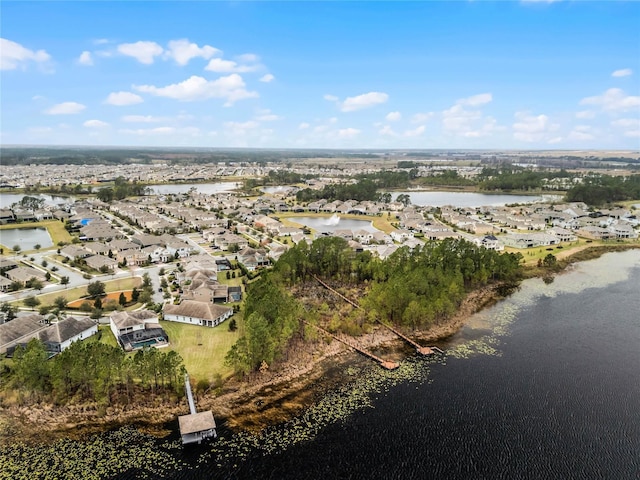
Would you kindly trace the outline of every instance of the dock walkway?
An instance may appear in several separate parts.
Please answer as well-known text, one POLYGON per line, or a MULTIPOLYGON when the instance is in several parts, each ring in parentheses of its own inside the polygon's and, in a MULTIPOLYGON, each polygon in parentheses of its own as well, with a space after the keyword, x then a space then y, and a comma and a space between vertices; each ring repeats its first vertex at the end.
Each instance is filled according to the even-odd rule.
MULTIPOLYGON (((383 321, 377 318, 376 321, 402 339, 416 349, 417 353, 424 355, 429 355, 435 352, 444 353, 438 348, 433 346, 429 347, 422 346, 383 321)), ((314 279, 327 289, 347 302, 356 308, 362 310, 364 309, 360 305, 346 297, 323 281, 314 275, 314 279)))

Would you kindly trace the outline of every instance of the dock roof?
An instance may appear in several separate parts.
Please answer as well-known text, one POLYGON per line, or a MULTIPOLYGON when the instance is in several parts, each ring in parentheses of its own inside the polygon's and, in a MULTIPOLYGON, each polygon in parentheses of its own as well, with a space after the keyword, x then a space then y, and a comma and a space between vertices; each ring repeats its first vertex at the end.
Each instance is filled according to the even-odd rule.
POLYGON ((211 411, 198 412, 198 413, 180 416, 178 417, 180 431, 181 435, 186 435, 216 428, 215 420, 211 411))

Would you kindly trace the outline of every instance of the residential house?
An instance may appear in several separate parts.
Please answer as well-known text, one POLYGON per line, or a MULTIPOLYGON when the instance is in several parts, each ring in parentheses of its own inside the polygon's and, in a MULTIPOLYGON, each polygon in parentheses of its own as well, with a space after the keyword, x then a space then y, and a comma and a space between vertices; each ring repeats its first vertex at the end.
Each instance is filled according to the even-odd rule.
POLYGON ((111 272, 115 271, 118 265, 117 261, 107 256, 101 255, 93 255, 85 259, 87 266, 96 270, 100 270, 105 268, 111 272))
POLYGON ((121 347, 126 351, 136 350, 145 346, 164 347, 169 345, 169 339, 168 337, 158 322, 158 316, 155 312, 148 310, 141 310, 130 312, 124 311, 116 312, 112 312, 110 316, 110 328, 121 347))
POLYGON ((54 355, 65 350, 75 341, 82 340, 96 334, 98 330, 96 323, 93 319, 69 317, 54 323, 49 323, 43 315, 31 314, 24 316, 20 316, 9 322, 0 325, 0 353, 11 353, 19 345, 26 345, 31 339, 37 339, 43 342, 50 355, 54 355))
POLYGON ((163 310, 164 316, 164 320, 209 327, 215 327, 233 315, 233 309, 209 302, 204 302, 189 300, 183 300, 179 305, 165 304, 163 310))
POLYGON ((5 274, 10 280, 19 282, 24 285, 25 283, 34 278, 42 282, 46 281, 46 274, 39 270, 31 267, 19 267, 14 269, 8 270, 5 274))

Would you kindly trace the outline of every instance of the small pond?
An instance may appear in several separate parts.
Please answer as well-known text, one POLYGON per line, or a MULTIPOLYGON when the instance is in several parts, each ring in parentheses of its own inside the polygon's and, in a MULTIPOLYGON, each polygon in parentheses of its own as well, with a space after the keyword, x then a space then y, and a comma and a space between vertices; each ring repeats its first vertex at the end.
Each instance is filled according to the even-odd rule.
POLYGON ((46 228, 14 228, 8 229, 0 230, 0 243, 11 250, 15 245, 19 245, 22 251, 34 250, 35 245, 39 244, 43 248, 47 248, 53 246, 52 240, 46 228))
POLYGON ((193 187, 198 193, 212 195, 217 193, 228 192, 235 190, 241 185, 237 182, 218 182, 214 183, 190 184, 170 184, 149 186, 154 194, 176 194, 187 193, 193 187))
POLYGON ((392 197, 394 200, 401 194, 408 194, 413 205, 439 207, 447 205, 458 207, 502 206, 509 204, 517 204, 532 203, 544 201, 552 201, 554 196, 499 194, 487 194, 471 192, 424 191, 406 191, 402 192, 392 192, 392 197))
POLYGON ((369 220, 345 219, 335 214, 330 217, 308 217, 304 216, 298 217, 288 217, 287 220, 300 224, 302 226, 306 226, 314 229, 320 232, 334 232, 337 230, 357 230, 362 229, 371 232, 379 231, 371 224, 373 223, 369 220))

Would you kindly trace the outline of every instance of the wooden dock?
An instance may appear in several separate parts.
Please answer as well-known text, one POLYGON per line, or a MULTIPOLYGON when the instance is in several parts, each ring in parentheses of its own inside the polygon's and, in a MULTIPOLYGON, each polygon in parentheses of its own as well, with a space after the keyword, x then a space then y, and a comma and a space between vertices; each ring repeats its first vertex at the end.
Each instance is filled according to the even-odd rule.
POLYGON ((309 323, 303 320, 305 324, 317 329, 322 333, 329 336, 355 350, 368 358, 372 359, 378 363, 384 368, 388 370, 393 370, 399 367, 399 364, 396 362, 385 360, 377 356, 372 353, 365 350, 354 342, 343 337, 333 334, 322 328, 318 326, 309 323))
POLYGON ((190 414, 178 417, 179 427, 183 445, 192 443, 196 443, 200 444, 205 439, 217 437, 215 420, 212 411, 197 412, 190 385, 188 373, 185 373, 185 388, 190 411, 190 414))
MULTIPOLYGON (((435 352, 444 353, 438 348, 433 346, 429 347, 420 345, 416 342, 379 319, 376 319, 376 321, 402 339, 416 349, 416 352, 421 355, 429 355, 435 352)), ((353 306, 358 309, 363 310, 363 309, 360 305, 346 297, 331 287, 323 281, 314 275, 315 280, 319 282, 321 285, 353 306)))

